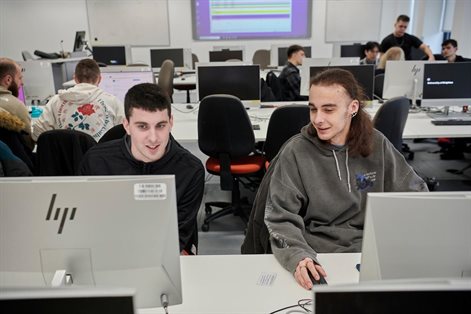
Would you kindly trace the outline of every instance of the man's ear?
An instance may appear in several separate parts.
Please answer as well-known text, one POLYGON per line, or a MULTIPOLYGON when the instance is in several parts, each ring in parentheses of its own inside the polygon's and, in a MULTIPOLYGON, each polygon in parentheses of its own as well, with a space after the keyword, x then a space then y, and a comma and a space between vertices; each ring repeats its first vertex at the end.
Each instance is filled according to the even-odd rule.
POLYGON ((126 131, 127 134, 130 135, 131 135, 130 130, 130 124, 127 118, 125 117, 123 120, 123 126, 126 131))

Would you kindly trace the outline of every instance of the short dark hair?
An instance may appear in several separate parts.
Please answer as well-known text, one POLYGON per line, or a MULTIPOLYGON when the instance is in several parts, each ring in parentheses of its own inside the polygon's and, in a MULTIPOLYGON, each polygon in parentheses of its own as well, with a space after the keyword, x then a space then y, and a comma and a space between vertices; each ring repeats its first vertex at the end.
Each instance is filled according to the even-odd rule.
POLYGON ((407 23, 411 21, 410 20, 409 16, 405 15, 399 15, 396 20, 396 23, 400 21, 407 22, 407 23))
POLYGON ((291 56, 295 53, 299 51, 304 51, 304 48, 302 46, 298 45, 292 45, 288 47, 287 51, 287 55, 288 59, 292 57, 291 56))
POLYGON ((379 51, 380 47, 380 46, 378 42, 372 41, 370 41, 365 44, 364 50, 369 51, 373 50, 374 48, 378 48, 379 51))
POLYGON ((125 96, 124 102, 125 116, 128 121, 132 113, 132 109, 136 108, 151 112, 167 110, 169 117, 171 116, 171 104, 170 100, 168 96, 158 85, 151 83, 142 83, 136 85, 129 89, 125 96))
POLYGON ((450 39, 443 41, 444 42, 440 45, 443 47, 449 44, 450 44, 455 48, 457 48, 458 45, 456 40, 452 39, 450 39))
MULTIPOLYGON (((347 145, 352 156, 356 156, 360 155, 365 157, 371 154, 372 150, 372 143, 373 125, 369 115, 363 109, 366 97, 362 87, 357 81, 352 73, 346 70, 337 68, 332 68, 319 73, 311 81, 310 86, 314 85, 319 86, 327 86, 338 85, 343 87, 349 97, 353 100, 359 101, 360 105, 357 115, 352 119, 347 139, 347 145)), ((310 132, 314 132, 312 127, 310 132)))
POLYGON ((12 59, 6 58, 0 58, 0 80, 2 80, 5 76, 9 75, 13 77, 17 74, 17 65, 12 59))
POLYGON ((100 76, 100 70, 98 65, 95 60, 91 59, 82 59, 77 65, 75 69, 75 76, 76 80, 80 83, 92 83, 92 84, 96 82, 100 76))

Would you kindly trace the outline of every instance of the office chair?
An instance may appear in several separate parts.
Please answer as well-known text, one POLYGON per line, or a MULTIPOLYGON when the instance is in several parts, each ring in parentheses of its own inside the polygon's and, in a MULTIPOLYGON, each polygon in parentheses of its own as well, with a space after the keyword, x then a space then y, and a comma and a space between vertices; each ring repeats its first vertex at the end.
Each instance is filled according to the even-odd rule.
POLYGON ((199 62, 198 56, 196 54, 192 53, 192 68, 195 69, 196 69, 195 63, 196 64, 198 62, 199 62))
POLYGON ((167 93, 168 97, 173 104, 173 90, 174 68, 174 63, 172 60, 168 59, 163 61, 159 74, 158 81, 158 86, 167 93))
POLYGON ((34 58, 30 52, 28 51, 23 51, 21 52, 23 60, 25 61, 30 60, 34 60, 34 58))
POLYGON ((270 88, 274 96, 277 101, 282 101, 282 88, 278 78, 274 72, 273 71, 269 71, 266 76, 266 80, 267 84, 270 88))
POLYGON ((277 108, 271 115, 268 126, 266 140, 262 150, 266 160, 265 167, 268 168, 269 163, 278 153, 285 142, 293 136, 300 133, 301 128, 310 123, 310 118, 309 107, 306 105, 288 105, 277 108))
POLYGON ((110 129, 99 139, 98 143, 108 142, 109 141, 122 138, 126 133, 126 131, 123 126, 123 124, 119 124, 114 126, 110 129))
POLYGON ((385 75, 384 73, 382 74, 378 74, 375 76, 374 83, 374 94, 377 98, 382 99, 383 93, 384 81, 385 75))
POLYGON ((403 131, 407 120, 410 106, 410 101, 405 97, 395 97, 385 102, 379 109, 375 115, 373 122, 375 128, 384 134, 399 152, 408 153, 409 155, 408 159, 413 160, 414 153, 405 149, 402 140, 403 131))
POLYGON ((79 131, 66 129, 58 129, 44 132, 38 137, 37 146, 37 165, 36 170, 38 176, 71 176, 76 174, 81 161, 86 152, 92 147, 97 144, 93 137, 85 133, 79 131))
POLYGON ((262 70, 266 69, 269 64, 270 66, 270 50, 260 49, 255 51, 252 60, 253 64, 258 64, 260 65, 260 69, 262 70))
POLYGON ((220 185, 222 190, 232 191, 232 203, 214 202, 205 203, 205 210, 208 215, 204 220, 202 231, 208 231, 210 222, 220 217, 230 214, 238 215, 246 224, 248 218, 241 204, 239 183, 242 183, 241 177, 246 177, 260 173, 264 163, 264 157, 259 155, 251 155, 255 145, 255 139, 251 123, 245 108, 238 98, 231 95, 216 94, 205 97, 200 103, 198 115, 198 144, 201 151, 209 157, 206 163, 206 168, 209 173, 220 176, 220 185), (223 208, 219 211, 211 214, 213 206, 223 208))

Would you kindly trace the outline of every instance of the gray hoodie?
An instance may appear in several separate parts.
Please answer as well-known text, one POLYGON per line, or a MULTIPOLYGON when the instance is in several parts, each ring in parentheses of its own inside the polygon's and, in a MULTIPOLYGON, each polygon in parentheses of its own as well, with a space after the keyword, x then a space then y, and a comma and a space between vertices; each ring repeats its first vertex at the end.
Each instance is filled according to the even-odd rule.
POLYGON ((293 274, 297 265, 304 258, 309 257, 316 261, 317 252, 323 253, 344 252, 360 252, 361 247, 367 192, 376 192, 427 191, 427 186, 407 163, 404 158, 378 130, 373 131, 373 152, 367 157, 349 156, 347 146, 337 147, 322 141, 315 135, 315 131, 310 125, 304 127, 299 135, 292 138, 280 153, 271 178, 265 213, 265 222, 269 232, 272 251, 280 264, 293 274))

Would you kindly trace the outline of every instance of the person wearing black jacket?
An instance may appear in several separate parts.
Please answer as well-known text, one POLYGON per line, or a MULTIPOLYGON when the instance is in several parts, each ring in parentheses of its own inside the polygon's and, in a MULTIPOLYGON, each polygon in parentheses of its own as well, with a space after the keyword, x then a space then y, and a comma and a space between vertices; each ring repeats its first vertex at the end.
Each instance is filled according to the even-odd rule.
POLYGON ((144 83, 132 87, 125 96, 125 118, 123 125, 127 133, 124 137, 120 139, 98 144, 86 153, 79 169, 79 175, 146 175, 153 174, 157 175, 170 174, 175 175, 176 185, 180 249, 182 254, 196 254, 198 238, 196 217, 202 200, 204 189, 204 168, 201 161, 180 145, 170 134, 173 123, 170 100, 156 84, 144 83))

